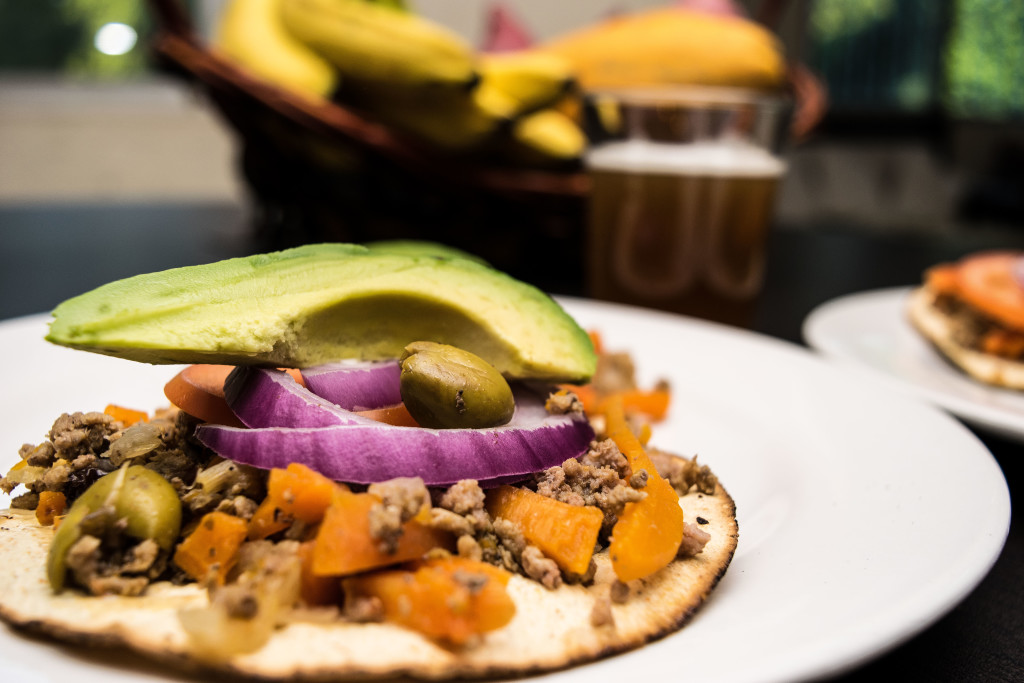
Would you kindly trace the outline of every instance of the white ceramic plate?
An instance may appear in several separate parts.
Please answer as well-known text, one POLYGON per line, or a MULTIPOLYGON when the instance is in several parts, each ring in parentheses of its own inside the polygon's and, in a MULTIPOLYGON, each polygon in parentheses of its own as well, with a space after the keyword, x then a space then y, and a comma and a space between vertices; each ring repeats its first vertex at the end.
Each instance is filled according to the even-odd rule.
POLYGON ((854 369, 859 369, 899 390, 932 402, 973 425, 1015 440, 1024 441, 1024 393, 985 385, 972 379, 951 365, 916 332, 907 320, 904 311, 910 288, 895 288, 853 294, 827 302, 814 310, 804 322, 803 335, 810 346, 854 369))
MULTIPOLYGON (((738 503, 740 544, 730 569, 697 617, 678 633, 631 653, 545 677, 557 681, 632 680, 639 674, 710 682, 793 681, 835 674, 875 656, 925 628, 969 593, 989 570, 1002 548, 1009 526, 1009 493, 996 462, 971 432, 940 411, 892 392, 880 392, 793 345, 677 317, 581 301, 565 302, 584 327, 600 329, 609 348, 633 351, 644 384, 666 377, 675 389, 669 420, 655 431, 654 444, 686 454, 696 453, 714 469, 738 503)), ((41 340, 45 321, 37 317, 0 324, 0 345, 10 358, 0 408, 0 460, 10 466, 22 441, 40 441, 53 418, 62 410, 101 409, 108 401, 150 410, 162 404, 161 385, 174 371, 49 346, 41 340)), ((0 630, 0 658, 5 682, 112 683, 175 679, 174 675, 132 660, 89 654, 0 630)))

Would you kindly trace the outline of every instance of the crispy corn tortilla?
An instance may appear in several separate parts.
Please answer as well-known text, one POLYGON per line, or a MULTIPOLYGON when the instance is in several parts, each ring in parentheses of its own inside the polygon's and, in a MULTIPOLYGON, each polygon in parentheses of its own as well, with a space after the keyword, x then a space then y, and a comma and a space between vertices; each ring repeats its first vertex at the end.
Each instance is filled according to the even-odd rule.
POLYGON ((649 578, 633 582, 628 602, 611 606, 615 625, 593 626, 590 619, 596 599, 607 596, 614 577, 606 551, 596 557, 598 570, 593 586, 564 586, 552 591, 531 580, 514 575, 507 586, 518 610, 513 621, 471 646, 459 649, 446 648, 412 631, 386 624, 292 623, 278 630, 262 650, 218 662, 204 661, 190 643, 177 618, 178 609, 206 605, 206 593, 195 585, 175 586, 165 582, 153 584, 143 597, 88 597, 71 589, 55 595, 46 581, 45 564, 52 528, 39 526, 30 511, 0 512, 0 560, 5 568, 4 581, 0 582, 0 618, 20 629, 73 643, 133 650, 143 656, 187 670, 217 671, 268 680, 329 680, 410 676, 430 679, 536 673, 590 661, 632 648, 677 630, 695 613, 726 571, 739 540, 734 502, 721 485, 713 497, 693 492, 680 499, 688 522, 696 522, 712 536, 701 555, 674 562, 649 578))
POLYGON ((942 356, 969 376, 982 383, 1005 388, 1024 390, 1024 364, 988 354, 963 346, 956 341, 955 326, 949 317, 934 305, 935 294, 926 287, 919 287, 911 292, 906 308, 907 316, 913 326, 942 356))

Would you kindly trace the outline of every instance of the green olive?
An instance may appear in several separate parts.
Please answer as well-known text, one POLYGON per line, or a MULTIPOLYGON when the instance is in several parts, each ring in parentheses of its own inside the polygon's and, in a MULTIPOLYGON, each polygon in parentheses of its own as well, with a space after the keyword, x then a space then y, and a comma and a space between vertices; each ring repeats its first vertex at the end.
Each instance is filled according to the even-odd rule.
POLYGON ((104 476, 91 485, 72 505, 57 531, 49 549, 47 571, 50 584, 57 592, 63 588, 66 571, 66 559, 68 551, 83 534, 83 520, 89 515, 109 506, 113 511, 112 519, 126 519, 125 533, 140 540, 152 539, 164 550, 170 551, 179 534, 182 514, 180 501, 174 487, 156 472, 140 465, 120 469, 104 476))
POLYGON ((456 347, 432 342, 420 341, 406 346, 401 362, 401 395, 407 409, 420 425, 429 428, 485 428, 505 424, 511 419, 515 406, 512 392, 506 380, 494 367, 476 355, 456 347))

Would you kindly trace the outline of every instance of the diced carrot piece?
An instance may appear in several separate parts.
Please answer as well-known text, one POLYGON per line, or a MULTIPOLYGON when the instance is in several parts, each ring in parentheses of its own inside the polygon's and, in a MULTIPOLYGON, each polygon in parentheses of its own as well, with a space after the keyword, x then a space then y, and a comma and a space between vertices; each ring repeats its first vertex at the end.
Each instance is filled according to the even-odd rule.
POLYGON ((621 398, 624 411, 629 413, 641 412, 653 420, 663 420, 667 413, 670 397, 670 392, 664 389, 644 390, 635 389, 624 391, 618 394, 621 398))
POLYGON ((396 405, 377 409, 360 411, 356 414, 384 423, 396 426, 415 427, 420 426, 408 411, 404 403, 400 403, 396 405))
POLYGON ((669 564, 675 556, 683 537, 684 520, 678 497, 671 485, 661 477, 628 425, 620 398, 613 398, 605 404, 608 434, 628 460, 634 473, 642 469, 647 472, 646 497, 639 501, 627 503, 613 529, 609 549, 613 568, 618 578, 625 582, 647 576, 669 564))
POLYGON ((229 407, 224 397, 223 383, 235 366, 225 365, 198 364, 187 366, 165 385, 164 392, 168 400, 179 409, 205 422, 239 427, 243 426, 241 422, 229 407))
POLYGON ((39 500, 35 512, 36 519, 41 525, 48 526, 54 524, 56 518, 64 514, 66 507, 66 498, 63 492, 43 491, 39 495, 39 500))
POLYGON ((215 572, 215 580, 222 585, 237 560, 238 551, 246 538, 247 524, 245 520, 222 512, 215 511, 205 514, 195 529, 178 546, 173 558, 174 563, 195 580, 204 580, 211 572, 215 572))
POLYGON ((301 563, 300 586, 300 594, 303 601, 309 606, 322 606, 339 604, 342 596, 341 583, 337 577, 329 576, 319 576, 313 573, 312 567, 315 542, 307 541, 299 545, 298 553, 301 563))
POLYGON ((493 518, 502 517, 517 524, 527 541, 538 548, 564 571, 575 574, 583 574, 588 568, 603 521, 604 515, 598 508, 568 504, 529 490, 505 485, 489 490, 486 495, 486 508, 493 518))
POLYGON ((118 421, 122 422, 126 427, 141 422, 148 422, 149 418, 148 414, 143 411, 134 410, 113 404, 109 404, 105 408, 103 412, 118 421))
POLYGON ((604 348, 602 336, 598 330, 592 330, 587 333, 596 352, 598 354, 604 353, 604 348))
POLYGON ((377 541, 370 534, 370 510, 381 500, 370 493, 353 493, 337 489, 317 532, 313 557, 313 571, 316 575, 342 576, 420 558, 430 550, 437 547, 450 548, 452 544, 450 535, 433 529, 413 520, 406 522, 394 553, 382 552, 377 541))
POLYGON ((515 605, 507 592, 508 573, 492 565, 456 557, 423 560, 409 568, 382 570, 346 579, 343 583, 346 598, 375 597, 381 600, 385 620, 419 632, 431 638, 455 644, 464 644, 475 636, 495 630, 507 624, 515 616, 515 605))
POLYGON ((666 389, 654 389, 650 390, 634 389, 603 395, 599 394, 591 384, 579 386, 573 385, 561 385, 559 390, 573 391, 583 404, 585 412, 590 416, 604 414, 603 403, 615 395, 622 401, 625 413, 642 413, 652 420, 663 420, 667 414, 671 396, 670 391, 666 389))
POLYGON ((319 523, 331 503, 335 490, 345 486, 335 482, 306 466, 299 463, 290 463, 286 469, 273 468, 268 476, 267 495, 250 520, 248 536, 250 540, 264 538, 289 527, 295 519, 311 524, 319 523))
POLYGON ((924 279, 927 286, 939 293, 954 294, 958 291, 957 265, 953 264, 941 264, 929 268, 925 273, 924 279))

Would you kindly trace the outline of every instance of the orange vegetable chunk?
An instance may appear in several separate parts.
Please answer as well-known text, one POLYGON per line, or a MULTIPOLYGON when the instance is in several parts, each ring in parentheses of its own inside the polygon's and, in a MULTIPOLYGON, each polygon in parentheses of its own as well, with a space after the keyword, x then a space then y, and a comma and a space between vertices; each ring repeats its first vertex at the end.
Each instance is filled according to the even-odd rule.
POLYGON ((329 576, 319 576, 313 573, 312 564, 315 545, 314 541, 306 541, 299 546, 298 554, 301 563, 300 586, 300 596, 307 605, 314 606, 322 606, 340 604, 342 594, 340 581, 337 577, 329 576))
POLYGON ((222 512, 215 511, 205 514, 195 529, 178 545, 173 558, 174 563, 195 580, 203 580, 213 571, 218 584, 223 584, 228 573, 236 562, 239 549, 246 538, 247 524, 245 520, 222 512))
POLYGON ((613 528, 609 551, 615 575, 624 582, 648 576, 669 564, 675 556, 683 537, 684 519, 678 496, 670 484, 660 476, 626 421, 621 398, 613 398, 606 403, 607 432, 628 460, 634 474, 641 469, 647 471, 646 497, 639 501, 627 503, 613 528))
POLYGON ((518 525, 527 541, 538 548, 564 571, 582 575, 588 568, 603 520, 604 514, 597 508, 571 505, 528 490, 505 485, 489 490, 486 496, 486 508, 493 518, 502 517, 518 525))
POLYGON ((127 408, 113 404, 108 404, 105 408, 103 412, 107 415, 123 423, 126 427, 141 422, 148 422, 149 418, 146 412, 127 408))
POLYGON ((957 270, 957 284, 960 297, 968 303, 1003 325, 1018 331, 1024 331, 1024 290, 1018 282, 1016 271, 1020 263, 1021 256, 1018 252, 994 251, 970 256, 959 262, 957 270))
POLYGON ((381 500, 370 493, 353 493, 343 490, 336 490, 330 506, 327 510, 316 536, 313 554, 313 573, 322 576, 342 576, 411 560, 418 559, 434 547, 451 548, 452 540, 449 534, 432 529, 413 519, 405 523, 394 554, 382 552, 377 541, 370 534, 370 510, 381 500))
POLYGON ((356 411, 357 414, 379 422, 396 426, 415 427, 420 426, 408 411, 404 403, 400 403, 395 405, 381 408, 362 411, 356 411))
POLYGON ((344 486, 299 463, 290 463, 285 469, 273 468, 268 477, 267 494, 250 521, 248 536, 250 540, 265 538, 289 527, 295 519, 311 524, 319 523, 330 505, 336 489, 344 486))
POLYGON ((346 599, 361 597, 375 597, 381 600, 385 620, 417 631, 431 638, 461 645, 474 637, 501 628, 515 616, 515 606, 506 589, 510 574, 489 564, 452 556, 422 561, 409 568, 383 570, 345 579, 343 583, 346 599))
POLYGON ((35 515, 40 525, 47 526, 54 524, 56 518, 64 514, 66 506, 66 498, 63 492, 45 491, 39 492, 39 500, 35 511, 35 515))

